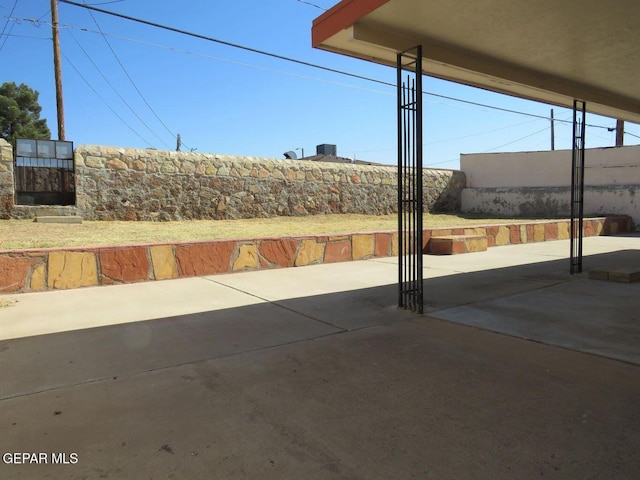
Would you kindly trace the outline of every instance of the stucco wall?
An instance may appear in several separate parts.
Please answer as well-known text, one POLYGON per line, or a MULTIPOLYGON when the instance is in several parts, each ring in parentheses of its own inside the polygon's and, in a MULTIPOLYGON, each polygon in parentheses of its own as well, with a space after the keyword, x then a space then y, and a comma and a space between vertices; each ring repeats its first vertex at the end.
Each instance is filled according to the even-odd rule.
MULTIPOLYGON (((571 156, 571 151, 559 151, 461 155, 461 168, 466 177, 466 186, 462 194, 462 211, 467 212, 514 216, 543 217, 562 217, 570 214, 571 156)), ((586 149, 585 154, 585 215, 623 214, 632 216, 636 228, 640 223, 640 145, 630 147, 586 149)))

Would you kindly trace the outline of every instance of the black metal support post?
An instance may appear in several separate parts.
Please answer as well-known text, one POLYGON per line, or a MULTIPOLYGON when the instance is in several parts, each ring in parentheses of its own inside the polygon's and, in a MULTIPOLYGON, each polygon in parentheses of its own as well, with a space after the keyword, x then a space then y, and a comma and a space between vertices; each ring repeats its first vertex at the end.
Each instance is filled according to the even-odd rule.
POLYGON ((423 314, 423 197, 422 172, 423 166, 422 113, 422 47, 418 46, 398 54, 397 59, 398 167, 398 247, 399 269, 399 306, 423 314))
POLYGON ((573 109, 573 131, 572 154, 571 191, 571 213, 570 236, 571 249, 570 254, 570 274, 582 273, 583 241, 584 197, 584 165, 585 143, 586 105, 585 101, 574 100, 573 109))

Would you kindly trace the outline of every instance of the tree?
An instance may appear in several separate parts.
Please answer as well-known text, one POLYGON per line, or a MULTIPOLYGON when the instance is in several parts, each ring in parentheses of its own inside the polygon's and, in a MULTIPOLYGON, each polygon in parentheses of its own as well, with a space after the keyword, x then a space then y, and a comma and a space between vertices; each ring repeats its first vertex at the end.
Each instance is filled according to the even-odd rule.
POLYGON ((51 134, 45 119, 40 119, 41 107, 38 102, 39 93, 25 84, 18 85, 14 82, 6 82, 0 86, 0 137, 6 140, 13 145, 16 138, 50 139, 51 134))

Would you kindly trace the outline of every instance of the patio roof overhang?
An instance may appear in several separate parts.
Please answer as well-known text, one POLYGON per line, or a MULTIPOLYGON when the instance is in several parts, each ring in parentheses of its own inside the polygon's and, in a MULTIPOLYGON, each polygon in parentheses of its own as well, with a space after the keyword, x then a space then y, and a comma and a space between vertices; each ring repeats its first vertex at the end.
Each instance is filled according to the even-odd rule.
POLYGON ((633 122, 640 123, 640 3, 636 0, 617 0, 613 2, 598 0, 455 0, 343 0, 313 22, 312 42, 315 47, 395 67, 397 53, 419 44, 423 46, 423 71, 426 75, 559 106, 572 107, 574 98, 585 101, 590 112, 633 122))

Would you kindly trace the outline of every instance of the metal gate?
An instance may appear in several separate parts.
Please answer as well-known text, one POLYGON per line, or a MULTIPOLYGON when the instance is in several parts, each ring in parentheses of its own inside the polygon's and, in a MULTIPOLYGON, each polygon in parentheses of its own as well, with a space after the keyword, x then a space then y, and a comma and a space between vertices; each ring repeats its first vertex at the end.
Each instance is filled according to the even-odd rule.
POLYGON ((23 139, 18 139, 15 146, 14 163, 14 168, 16 204, 21 205, 75 205, 75 178, 72 142, 47 140, 23 139))
POLYGON ((571 245, 570 258, 570 274, 582 273, 583 246, 584 191, 584 165, 585 143, 586 111, 586 102, 574 99, 573 110, 573 131, 572 154, 571 191, 571 208, 570 241, 571 245))
POLYGON ((397 54, 398 166, 398 247, 399 271, 399 306, 423 314, 423 202, 422 167, 423 163, 422 116, 422 47, 418 46, 397 54))

